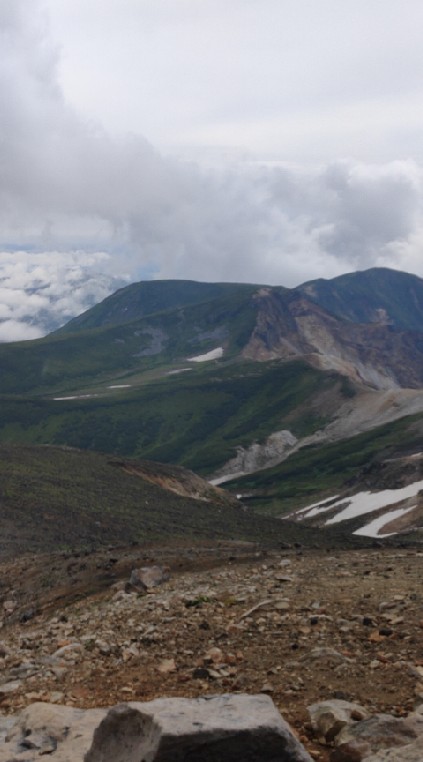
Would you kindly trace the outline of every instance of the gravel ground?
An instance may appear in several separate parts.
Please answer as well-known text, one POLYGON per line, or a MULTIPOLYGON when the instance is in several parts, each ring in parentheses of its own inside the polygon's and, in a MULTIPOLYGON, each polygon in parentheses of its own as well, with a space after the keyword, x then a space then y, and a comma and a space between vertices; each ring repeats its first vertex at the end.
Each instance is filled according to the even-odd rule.
POLYGON ((0 631, 0 712, 9 713, 37 700, 84 707, 112 705, 127 700, 147 700, 160 696, 194 696, 227 692, 268 693, 315 758, 325 762, 329 751, 311 738, 306 707, 313 702, 335 697, 357 702, 373 712, 386 712, 401 717, 423 702, 423 551, 389 549, 323 552, 305 550, 264 553, 226 548, 168 553, 152 549, 148 556, 137 551, 79 559, 27 559, 1 568, 3 621, 0 631), (143 594, 124 592, 131 566, 170 561, 171 579, 143 594))

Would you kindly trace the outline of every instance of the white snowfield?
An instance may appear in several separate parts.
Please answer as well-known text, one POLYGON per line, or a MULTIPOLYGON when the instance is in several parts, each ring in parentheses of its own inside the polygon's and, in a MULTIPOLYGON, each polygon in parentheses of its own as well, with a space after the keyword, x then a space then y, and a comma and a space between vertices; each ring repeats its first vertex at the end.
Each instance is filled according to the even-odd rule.
POLYGON ((223 355, 223 347, 218 347, 205 354, 196 356, 195 357, 187 358, 187 362, 204 362, 221 358, 223 355))
MULTIPOLYGON (((402 501, 417 497, 419 491, 423 489, 423 479, 399 489, 388 489, 377 492, 362 492, 350 497, 341 497, 337 495, 325 499, 320 502, 309 505, 284 518, 295 518, 299 521, 312 518, 330 511, 338 509, 338 513, 330 518, 325 523, 326 527, 332 525, 396 505, 402 501)), ((412 511, 416 507, 417 503, 411 504, 386 512, 369 523, 354 531, 354 535, 381 538, 396 534, 396 532, 384 533, 380 531, 392 521, 412 511)))
POLYGON ((423 488, 423 479, 400 489, 389 489, 378 492, 363 492, 346 499, 342 499, 330 507, 332 509, 342 505, 348 501, 348 506, 336 515, 326 521, 327 526, 331 525, 369 513, 397 503, 403 500, 417 496, 418 491, 423 488))
POLYGON ((392 521, 413 510, 416 506, 414 505, 407 508, 400 508, 389 512, 375 519, 367 525, 355 531, 353 534, 363 536, 378 538, 382 538, 394 535, 397 532, 383 533, 379 531, 382 529, 392 521))
POLYGON ((309 505, 302 509, 296 512, 295 515, 300 519, 310 518, 320 514, 331 509, 332 506, 338 495, 327 498, 320 502, 309 505))

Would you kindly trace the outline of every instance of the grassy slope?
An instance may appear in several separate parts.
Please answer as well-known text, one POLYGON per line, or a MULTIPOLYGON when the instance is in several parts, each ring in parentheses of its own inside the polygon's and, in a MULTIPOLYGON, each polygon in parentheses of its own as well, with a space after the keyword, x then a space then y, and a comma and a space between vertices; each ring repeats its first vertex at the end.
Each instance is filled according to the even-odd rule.
POLYGON ((246 342, 254 325, 255 313, 251 299, 243 292, 213 301, 187 307, 177 311, 171 310, 117 326, 89 330, 79 333, 49 336, 41 340, 0 345, 0 393, 13 394, 27 394, 64 393, 92 383, 111 381, 122 378, 125 374, 168 366, 175 361, 205 352, 224 343, 226 357, 236 354, 246 342), (151 331, 159 332, 162 350, 152 355, 142 354, 152 346, 151 331))
POLYGON ((123 471, 108 456, 59 448, 43 447, 16 447, 1 445, 0 450, 0 518, 2 529, 0 540, 0 559, 30 552, 45 552, 53 549, 94 548, 104 545, 128 544, 134 541, 141 542, 207 539, 247 540, 272 545, 297 541, 324 545, 331 542, 331 533, 315 538, 315 532, 246 512, 239 508, 221 507, 187 498, 182 498, 123 471))
POLYGON ((81 315, 73 319, 55 333, 62 334, 83 331, 83 330, 126 323, 154 313, 166 311, 227 297, 235 299, 242 294, 249 296, 259 286, 231 283, 205 283, 183 280, 162 280, 134 283, 119 290, 81 315))
POLYGON ((122 390, 113 396, 63 401, 4 397, 0 406, 0 441, 7 442, 62 444, 185 465, 200 473, 209 474, 235 454, 235 447, 240 444, 247 445, 255 440, 262 441, 275 430, 289 428, 296 436, 303 436, 320 427, 324 420, 315 408, 315 399, 320 394, 344 394, 348 392, 344 381, 336 373, 319 371, 300 361, 289 363, 246 363, 200 367, 187 374, 162 378, 133 390, 122 390))
POLYGON ((407 417, 339 442, 303 448, 278 466, 251 475, 225 485, 238 493, 254 493, 250 503, 257 510, 270 515, 280 515, 294 508, 311 504, 324 495, 334 494, 348 480, 373 461, 396 455, 423 449, 423 414, 407 417))

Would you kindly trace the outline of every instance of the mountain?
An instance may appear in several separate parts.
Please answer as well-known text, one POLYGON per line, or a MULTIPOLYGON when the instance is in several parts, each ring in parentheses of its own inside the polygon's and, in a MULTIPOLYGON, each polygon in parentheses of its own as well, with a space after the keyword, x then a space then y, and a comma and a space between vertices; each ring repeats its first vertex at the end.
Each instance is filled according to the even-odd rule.
POLYGON ((175 301, 190 298, 192 303, 155 312, 122 323, 130 311, 134 293, 138 294, 132 313, 139 313, 138 300, 141 293, 150 293, 149 300, 162 308, 173 282, 163 282, 164 293, 159 300, 160 282, 151 282, 125 288, 81 317, 80 323, 100 323, 99 327, 55 334, 38 341, 0 347, 0 360, 3 372, 0 381, 0 393, 46 393, 78 391, 86 385, 129 383, 132 375, 160 369, 185 371, 201 358, 212 359, 217 351, 223 361, 244 360, 263 361, 303 359, 321 369, 334 370, 353 380, 376 388, 419 387, 423 384, 423 334, 419 331, 404 331, 385 324, 359 324, 336 316, 296 291, 279 288, 229 285, 227 289, 217 283, 218 296, 204 300, 209 284, 189 284, 188 297, 184 297, 186 286, 176 288, 175 301), (115 319, 117 324, 102 324, 115 319))
POLYGON ((423 417, 423 331, 400 328, 400 303, 393 302, 388 322, 356 322, 366 303, 387 304, 397 278, 399 292, 405 282, 415 301, 407 308, 417 327, 422 302, 419 277, 378 269, 342 277, 331 284, 332 312, 300 289, 234 284, 197 284, 193 282, 151 282, 125 287, 58 333, 37 341, 0 346, 0 442, 64 445, 112 453, 125 458, 147 458, 181 465, 218 481, 257 471, 257 479, 274 479, 263 502, 266 510, 275 510, 282 499, 280 472, 296 463, 308 490, 318 492, 333 479, 327 463, 345 447, 345 458, 358 470, 363 451, 376 458, 379 444, 378 426, 403 425, 406 416, 423 417), (323 452, 319 466, 313 466, 313 479, 303 478, 311 456, 323 452), (353 439, 357 436, 369 436, 373 444, 369 451, 353 439), (335 293, 339 315, 334 314, 335 293))
POLYGON ((372 323, 392 326, 400 330, 423 331, 423 279, 411 274, 385 268, 373 268, 368 270, 342 275, 330 280, 320 279, 308 282, 295 289, 297 292, 337 317, 355 323, 372 323))
POLYGON ((94 328, 121 324, 130 322, 154 313, 176 309, 226 296, 233 297, 239 294, 249 294, 256 290, 258 286, 250 286, 245 284, 215 283, 204 283, 186 280, 162 280, 134 283, 120 289, 89 310, 71 320, 56 332, 62 334, 94 328))

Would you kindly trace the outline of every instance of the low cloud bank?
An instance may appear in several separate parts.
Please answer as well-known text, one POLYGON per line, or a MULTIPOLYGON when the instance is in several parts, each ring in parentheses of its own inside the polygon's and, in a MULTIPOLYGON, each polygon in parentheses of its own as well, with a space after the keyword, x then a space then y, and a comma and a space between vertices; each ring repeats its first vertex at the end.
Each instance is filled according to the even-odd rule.
POLYGON ((0 341, 16 341, 38 338, 57 328, 103 299, 123 284, 122 280, 97 271, 108 261, 108 256, 100 253, 87 256, 85 252, 62 253, 58 252, 0 252, 0 341))
POLYGON ((51 42, 43 14, 29 13, 25 0, 0 0, 0 40, 2 48, 0 71, 0 250, 0 340, 41 336, 53 322, 64 322, 111 292, 122 277, 134 280, 149 277, 244 281, 292 286, 314 277, 332 277, 343 272, 375 266, 387 266, 423 274, 423 169, 413 160, 374 165, 344 159, 317 168, 236 160, 230 165, 212 167, 162 156, 142 137, 111 138, 100 126, 85 121, 69 107, 59 86, 58 53, 51 42))

